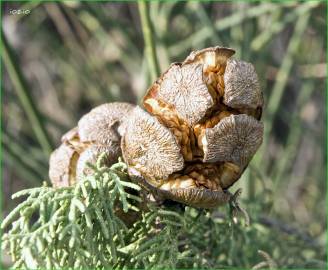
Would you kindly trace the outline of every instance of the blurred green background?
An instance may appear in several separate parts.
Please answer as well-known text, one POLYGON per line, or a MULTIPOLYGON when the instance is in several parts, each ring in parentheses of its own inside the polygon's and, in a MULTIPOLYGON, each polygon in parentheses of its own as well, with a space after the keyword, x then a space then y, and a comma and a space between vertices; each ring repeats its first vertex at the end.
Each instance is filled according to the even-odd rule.
MULTIPOLYGON (((235 57, 253 63, 258 73, 265 98, 263 121, 265 126, 265 136, 263 144, 240 181, 233 188, 243 187, 243 203, 251 217, 258 216, 259 223, 268 228, 274 243, 275 233, 293 235, 303 243, 298 246, 285 244, 287 249, 299 249, 299 256, 312 265, 323 268, 326 257, 326 155, 325 127, 326 105, 326 64, 327 32, 326 3, 322 1, 299 2, 295 1, 250 3, 238 2, 151 2, 149 8, 158 60, 161 72, 166 70, 171 62, 181 61, 194 49, 220 45, 234 48, 237 52, 235 57)), ((24 188, 37 186, 47 179, 49 151, 59 144, 61 135, 76 124, 79 118, 94 107, 105 102, 120 101, 138 103, 152 81, 145 56, 144 43, 137 3, 133 2, 66 2, 2 2, 2 28, 4 39, 2 66, 2 139, 3 159, 2 169, 3 215, 7 214, 18 202, 10 199, 11 194, 24 188), (19 9, 26 14, 16 14, 19 9)), ((276 257, 288 254, 275 254, 273 243, 266 251, 276 257)), ((290 258, 286 265, 296 263, 297 258, 290 258)))

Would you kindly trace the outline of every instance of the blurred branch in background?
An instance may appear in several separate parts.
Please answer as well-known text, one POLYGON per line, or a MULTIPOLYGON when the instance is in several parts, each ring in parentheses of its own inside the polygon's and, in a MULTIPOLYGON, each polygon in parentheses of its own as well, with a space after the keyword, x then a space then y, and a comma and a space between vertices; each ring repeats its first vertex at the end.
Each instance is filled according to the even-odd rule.
POLYGON ((146 1, 138 1, 138 6, 143 34, 145 45, 145 51, 148 62, 148 66, 149 72, 151 76, 151 81, 153 81, 159 76, 160 72, 159 66, 156 53, 156 47, 154 42, 152 27, 150 19, 149 10, 149 8, 146 1))
POLYGON ((52 144, 50 138, 42 120, 41 116, 30 94, 29 89, 18 64, 19 62, 16 60, 8 42, 5 35, 1 29, 1 35, 3 47, 3 51, 2 55, 4 63, 11 79, 13 84, 15 85, 15 89, 18 97, 25 112, 30 122, 32 128, 44 152, 47 156, 51 153, 52 149, 52 144))
MULTIPOLYGON (((298 49, 303 34, 307 25, 310 14, 306 13, 297 20, 293 36, 292 36, 290 41, 285 55, 284 55, 282 63, 276 77, 276 82, 272 90, 272 93, 266 107, 265 114, 266 118, 265 121, 266 125, 264 133, 264 140, 261 154, 265 153, 267 147, 269 135, 272 133, 273 122, 273 118, 276 114, 280 104, 283 94, 285 87, 290 76, 291 69, 294 61, 293 60, 298 49)), ((258 154, 258 159, 261 160, 262 156, 258 154)))
POLYGON ((40 159, 40 155, 42 155, 42 153, 36 149, 37 152, 35 154, 31 146, 27 145, 22 145, 20 142, 13 139, 9 137, 6 133, 7 132, 3 132, 1 137, 3 145, 8 148, 7 149, 8 152, 12 153, 12 156, 16 156, 19 161, 26 166, 27 169, 35 172, 35 174, 39 177, 32 179, 29 180, 33 180, 35 184, 36 183, 40 184, 44 177, 48 174, 47 167, 40 159))
POLYGON ((17 173, 32 185, 39 185, 41 181, 37 179, 42 179, 39 173, 25 163, 22 157, 18 156, 8 145, 3 145, 3 153, 6 158, 6 163, 8 162, 11 167, 17 169, 17 173))
MULTIPOLYGON (((272 10, 280 9, 287 6, 291 6, 295 5, 295 2, 285 2, 287 3, 282 3, 278 6, 272 3, 264 3, 250 8, 246 10, 242 10, 239 12, 233 13, 232 15, 224 17, 223 19, 217 20, 214 24, 214 28, 219 32, 229 28, 234 27, 248 19, 259 17, 267 13, 272 12, 272 10)), ((197 47, 199 43, 203 42, 207 38, 211 37, 212 32, 211 28, 204 27, 202 28, 185 39, 176 43, 169 47, 169 51, 171 55, 175 56, 181 54, 186 48, 197 47)))
POLYGON ((287 24, 292 22, 299 17, 309 13, 310 10, 318 6, 321 3, 317 2, 313 1, 314 2, 305 3, 300 5, 285 16, 279 20, 275 21, 269 29, 266 29, 261 33, 255 37, 251 43, 251 49, 257 51, 261 49, 265 44, 271 40, 272 40, 273 35, 275 35, 279 33, 284 30, 287 24))

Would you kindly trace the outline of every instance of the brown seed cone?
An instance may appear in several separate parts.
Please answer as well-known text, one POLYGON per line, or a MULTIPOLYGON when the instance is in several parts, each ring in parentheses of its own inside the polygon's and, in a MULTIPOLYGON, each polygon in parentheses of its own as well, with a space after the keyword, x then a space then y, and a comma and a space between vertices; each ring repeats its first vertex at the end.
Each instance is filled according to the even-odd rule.
POLYGON ((175 136, 178 141, 181 148, 181 152, 185 160, 189 161, 193 159, 192 146, 193 141, 192 132, 191 128, 180 118, 178 116, 174 108, 168 105, 162 101, 152 97, 147 97, 149 98, 144 98, 144 105, 148 112, 157 117, 157 118, 164 126, 168 127, 175 136))
POLYGON ((215 104, 203 79, 203 66, 199 63, 190 63, 186 64, 174 63, 170 67, 155 83, 148 91, 144 99, 144 103, 150 97, 157 99, 174 109, 177 117, 190 125, 193 125, 197 123, 204 117, 206 112, 215 104))
POLYGON ((222 161, 231 162, 241 167, 246 166, 249 162, 261 144, 263 135, 263 124, 252 117, 244 114, 239 115, 233 115, 224 118, 213 128, 206 129, 205 134, 201 139, 204 153, 204 162, 213 162, 222 161))
POLYGON ((104 152, 106 155, 104 159, 105 164, 109 166, 116 162, 118 158, 122 155, 120 147, 120 139, 121 137, 119 129, 134 106, 130 104, 115 102, 101 105, 95 108, 90 112, 82 117, 78 124, 78 126, 72 129, 62 136, 62 145, 52 153, 49 163, 49 177, 54 187, 63 187, 73 185, 85 175, 91 174, 91 170, 86 163, 95 163, 99 155, 104 152))
POLYGON ((228 59, 226 70, 224 76, 225 91, 224 92, 224 103, 232 108, 243 109, 256 109, 263 106, 263 96, 260 87, 259 81, 254 66, 251 64, 246 62, 233 59, 228 59))
POLYGON ((160 189, 156 187, 149 183, 139 171, 133 168, 129 168, 128 170, 132 180, 142 186, 146 190, 150 191, 154 197, 158 201, 171 200, 175 201, 191 206, 198 208, 213 208, 218 206, 223 205, 229 202, 231 198, 231 194, 229 192, 219 191, 213 191, 208 189, 190 188, 179 188, 175 189, 167 190, 160 189))
POLYGON ((143 100, 143 105, 147 111, 158 118, 162 124, 169 128, 177 138, 181 147, 181 153, 186 161, 198 160, 202 150, 197 148, 193 128, 196 125, 202 125, 201 122, 206 121, 213 110, 224 110, 224 105, 217 106, 219 103, 219 98, 223 96, 223 89, 216 87, 222 85, 225 66, 228 59, 235 53, 231 48, 213 47, 198 51, 192 52, 183 63, 174 63, 170 67, 148 90, 143 100))
POLYGON ((49 176, 53 186, 57 188, 62 187, 66 187, 74 184, 75 174, 75 170, 72 170, 72 164, 76 164, 78 157, 78 153, 69 145, 64 143, 52 153, 50 157, 49 165, 49 176))
POLYGON ((189 205, 198 208, 212 208, 220 206, 225 204, 229 202, 231 198, 231 196, 229 193, 221 191, 216 191, 208 189, 203 189, 195 188, 189 189, 182 188, 178 189, 173 189, 169 191, 162 191, 162 195, 167 199, 169 199, 189 205))
POLYGON ((115 142, 120 145, 120 140, 121 136, 119 132, 118 128, 128 115, 130 111, 134 108, 134 105, 127 103, 115 102, 113 103, 108 103, 98 106, 85 115, 79 120, 78 125, 78 131, 79 137, 81 142, 95 142, 106 145, 111 144, 115 142))
POLYGON ((233 185, 240 177, 244 170, 243 170, 238 166, 232 163, 226 162, 219 168, 219 175, 221 187, 224 189, 226 189, 233 185))
MULTIPOLYGON (((147 169, 146 163, 133 163, 133 169, 129 170, 132 178, 137 179, 142 179, 148 189, 165 199, 170 199, 190 205, 202 207, 212 207, 228 201, 222 198, 230 197, 222 190, 229 187, 238 180, 261 143, 263 134, 263 126, 258 120, 261 116, 263 101, 258 79, 253 66, 247 63, 229 59, 235 53, 232 49, 217 47, 192 52, 183 63, 173 63, 148 90, 143 100, 143 104, 146 110, 157 119, 162 129, 166 128, 175 137, 185 164, 178 169, 171 166, 172 162, 166 164, 166 174, 154 176, 153 168, 147 169)), ((148 148, 154 146, 147 145, 143 150, 143 155, 156 160, 155 150, 148 148)), ((129 156, 126 160, 130 168, 129 156)), ((128 143, 128 139, 124 138, 124 143, 128 143)), ((126 146, 123 152, 130 150, 126 146)), ((165 154, 163 147, 160 154, 165 154)), ((129 136, 133 138, 133 131, 129 136)), ((154 164, 154 160, 148 164, 154 164)), ((164 144, 162 139, 160 145, 164 144)), ((132 125, 129 129, 133 129, 132 125)))
POLYGON ((183 156, 180 154, 181 149, 177 142, 177 140, 170 130, 160 123, 157 119, 141 109, 140 107, 136 107, 131 114, 127 124, 127 128, 121 144, 124 159, 128 166, 134 168, 144 175, 154 186, 158 186, 162 180, 167 178, 170 174, 183 168, 184 164, 183 156))
POLYGON ((155 196, 158 200, 169 199, 197 207, 211 208, 228 202, 231 196, 225 190, 238 180, 262 142, 263 125, 258 121, 261 117, 263 102, 262 94, 254 67, 248 63, 229 58, 235 53, 231 48, 213 47, 191 53, 183 63, 174 63, 148 90, 143 100, 143 104, 148 113, 137 107, 132 111, 132 105, 114 103, 97 107, 79 121, 78 126, 63 136, 63 145, 51 155, 50 174, 55 185, 63 186, 72 184, 76 178, 89 173, 85 166, 86 162, 94 162, 101 151, 107 153, 107 162, 112 163, 120 153, 119 143, 122 135, 121 148, 130 176, 155 196), (53 166, 58 163, 59 170, 53 166))

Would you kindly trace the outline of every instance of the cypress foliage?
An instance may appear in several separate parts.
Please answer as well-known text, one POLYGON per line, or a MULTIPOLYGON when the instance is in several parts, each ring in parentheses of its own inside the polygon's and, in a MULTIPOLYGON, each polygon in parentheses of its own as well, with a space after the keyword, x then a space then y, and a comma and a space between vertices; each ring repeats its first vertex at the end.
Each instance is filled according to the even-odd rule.
POLYGON ((237 201, 232 202, 231 207, 222 208, 226 213, 193 208, 174 203, 161 204, 146 201, 143 191, 137 184, 131 182, 127 174, 126 164, 120 161, 109 168, 102 165, 102 156, 95 166, 90 165, 94 171, 93 175, 86 177, 75 186, 55 189, 46 185, 31 189, 23 190, 13 195, 11 198, 26 197, 25 201, 20 204, 2 221, 1 229, 8 229, 2 238, 2 248, 8 250, 14 262, 14 268, 44 269, 57 268, 81 269, 90 268, 122 269, 139 268, 225 268, 230 266, 249 267, 256 261, 255 269, 264 268, 276 268, 278 263, 268 254, 274 248, 278 250, 279 259, 284 267, 293 264, 304 265, 302 255, 296 255, 297 251, 289 246, 305 244, 293 235, 273 234, 268 229, 256 221, 247 226, 248 219, 238 219, 237 214, 242 212, 237 201), (299 256, 289 262, 290 256, 299 256))

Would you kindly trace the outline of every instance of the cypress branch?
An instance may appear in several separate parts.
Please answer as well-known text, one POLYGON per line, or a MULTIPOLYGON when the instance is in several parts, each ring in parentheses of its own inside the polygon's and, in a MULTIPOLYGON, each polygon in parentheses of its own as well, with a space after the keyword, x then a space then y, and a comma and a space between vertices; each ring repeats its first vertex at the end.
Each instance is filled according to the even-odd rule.
MULTIPOLYGON (((228 209, 226 216, 217 212, 182 206, 178 204, 165 204, 159 205, 145 201, 142 189, 135 183, 130 182, 126 165, 120 161, 109 168, 103 165, 101 156, 96 165, 91 167, 94 171, 93 175, 87 176, 75 186, 55 189, 46 185, 17 192, 11 197, 18 198, 26 195, 26 200, 17 206, 3 221, 0 228, 8 230, 2 237, 2 248, 9 252, 14 262, 13 268, 115 268, 224 268, 230 266, 239 266, 259 268, 266 266, 272 267, 279 264, 279 258, 283 261, 292 256, 293 249, 289 249, 284 243, 286 239, 280 234, 275 235, 274 239, 270 238, 269 230, 254 221, 247 228, 241 224, 232 222, 228 209), (272 243, 272 247, 281 249, 286 257, 274 258, 264 250, 260 255, 266 254, 265 261, 252 265, 247 264, 247 260, 258 256, 258 249, 263 250, 261 243, 272 243), (252 246, 245 244, 252 239, 252 246)), ((300 245, 300 241, 290 235, 289 243, 300 245)), ((234 200, 231 204, 235 212, 241 206, 234 200)))

